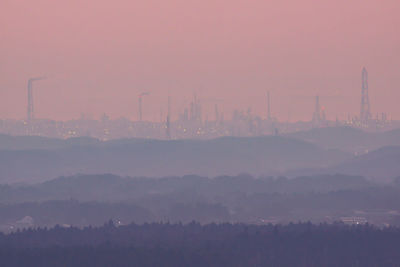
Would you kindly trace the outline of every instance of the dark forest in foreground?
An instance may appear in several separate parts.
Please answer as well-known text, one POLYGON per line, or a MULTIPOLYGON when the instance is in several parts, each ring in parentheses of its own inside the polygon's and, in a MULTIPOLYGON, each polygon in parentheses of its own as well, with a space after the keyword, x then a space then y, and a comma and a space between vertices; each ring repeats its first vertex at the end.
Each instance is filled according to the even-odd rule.
POLYGON ((5 266, 172 266, 308 266, 399 266, 400 228, 379 229, 369 225, 349 226, 340 223, 315 225, 308 223, 281 225, 266 225, 262 226, 238 224, 215 224, 201 225, 197 223, 181 224, 158 224, 130 225, 117 227, 111 222, 99 228, 88 227, 83 229, 57 227, 50 229, 27 230, 7 235, 0 234, 0 262, 5 266))

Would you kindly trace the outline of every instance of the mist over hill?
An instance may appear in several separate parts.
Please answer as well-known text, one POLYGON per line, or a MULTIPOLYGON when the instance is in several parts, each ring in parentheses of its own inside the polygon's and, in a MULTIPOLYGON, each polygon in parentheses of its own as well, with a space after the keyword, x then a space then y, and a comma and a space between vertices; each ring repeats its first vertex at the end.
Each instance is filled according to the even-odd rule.
MULTIPOLYGON (((168 176, 194 174, 205 176, 234 175, 245 172, 253 175, 276 174, 289 169, 310 168, 320 168, 330 166, 351 158, 350 154, 336 150, 323 149, 313 144, 296 139, 278 136, 264 136, 247 138, 227 137, 209 140, 175 140, 171 141, 130 139, 112 141, 103 143, 88 139, 76 139, 64 141, 71 145, 58 147, 54 145, 52 149, 6 150, 0 150, 0 179, 2 183, 43 181, 54 177, 79 173, 112 173, 117 175, 140 176, 168 176)), ((58 143, 52 139, 48 144, 58 143)))
MULTIPOLYGON (((347 126, 338 126, 336 127, 330 127, 316 128, 306 131, 302 131, 285 134, 283 134, 284 137, 298 139, 314 144, 327 149, 337 149, 352 153, 364 153, 368 150, 374 150, 384 146, 389 146, 400 145, 400 129, 396 129, 383 132, 368 132, 361 129, 347 126)), ((77 146, 99 146, 101 147, 120 144, 135 144, 149 141, 149 139, 137 138, 114 139, 106 141, 101 141, 98 139, 90 137, 77 137, 66 139, 61 139, 36 136, 12 136, 4 134, 0 134, 0 150, 29 150, 56 149, 67 148, 77 146)))
POLYGON ((31 201, 64 200, 94 201, 127 202, 150 196, 165 195, 180 195, 184 197, 191 196, 202 196, 212 199, 216 197, 240 192, 245 194, 274 193, 290 194, 295 193, 324 193, 342 190, 359 190, 377 186, 375 184, 359 176, 335 175, 326 175, 297 177, 291 180, 285 177, 263 177, 257 178, 244 174, 236 176, 221 176, 212 178, 193 175, 178 177, 164 177, 160 178, 140 177, 123 177, 110 174, 99 174, 97 175, 78 175, 67 177, 61 177, 33 185, 0 185, 0 203, 11 203, 31 201))
POLYGON ((356 154, 362 154, 372 150, 375 150, 384 146, 391 146, 400 145, 400 129, 397 129, 384 132, 368 132, 352 127, 327 127, 323 128, 317 128, 307 131, 296 132, 288 134, 285 136, 298 139, 315 144, 326 149, 337 149, 356 154))
POLYGON ((63 140, 36 136, 16 136, 0 135, 0 183, 39 182, 63 175, 109 173, 125 176, 177 176, 192 174, 203 176, 236 175, 240 173, 248 173, 254 175, 277 175, 284 174, 290 176, 343 173, 351 175, 359 175, 379 181, 388 181, 400 175, 398 161, 399 157, 396 146, 400 144, 400 129, 383 132, 369 132, 349 127, 327 127, 289 134, 282 136, 240 137, 228 137, 206 140, 161 140, 133 138, 104 141, 88 137, 80 137, 63 140))
POLYGON ((358 156, 347 161, 339 164, 338 165, 328 169, 327 173, 337 172, 338 173, 345 173, 351 175, 360 175, 371 179, 385 181, 390 181, 394 178, 400 176, 400 146, 392 146, 388 147, 383 147, 371 152, 358 156))
POLYGON ((362 176, 369 180, 379 183, 391 183, 396 177, 400 176, 400 146, 389 146, 387 147, 383 147, 373 151, 352 157, 340 163, 323 168, 314 168, 296 169, 287 171, 285 175, 289 177, 317 175, 320 174, 335 174, 340 173, 350 175, 362 176))
POLYGON ((101 141, 95 138, 89 137, 79 137, 64 139, 53 138, 38 136, 13 136, 4 134, 0 134, 0 150, 39 150, 58 149, 71 147, 76 146, 86 146, 101 145, 101 141))
POLYGON ((109 174, 101 175, 78 175, 70 177, 62 177, 34 185, 0 185, 0 231, 10 232, 19 227, 50 227, 56 225, 72 225, 82 227, 90 225, 102 225, 105 221, 112 219, 119 224, 154 222, 190 222, 194 220, 201 223, 221 222, 235 222, 257 224, 276 223, 287 223, 296 221, 335 222, 347 217, 377 225, 400 225, 400 187, 398 181, 388 185, 375 184, 360 176, 334 175, 303 176, 291 179, 284 177, 253 177, 248 175, 209 177, 191 176, 154 178, 142 177, 122 177, 109 174))

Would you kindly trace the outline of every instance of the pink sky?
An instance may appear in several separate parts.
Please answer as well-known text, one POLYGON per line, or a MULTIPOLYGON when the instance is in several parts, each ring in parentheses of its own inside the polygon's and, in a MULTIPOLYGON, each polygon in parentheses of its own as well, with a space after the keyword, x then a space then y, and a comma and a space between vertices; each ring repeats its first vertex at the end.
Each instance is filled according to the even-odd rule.
POLYGON ((266 117, 266 91, 270 89, 273 114, 282 120, 305 120, 310 118, 313 108, 313 96, 318 93, 329 118, 346 118, 348 113, 355 115, 359 114, 361 69, 364 65, 369 71, 370 98, 372 113, 385 112, 395 119, 400 119, 400 18, 400 0, 338 0, 334 1, 314 0, 295 1, 281 0, 272 1, 262 0, 147 0, 143 1, 125 0, 106 1, 102 0, 2 0, 0 4, 0 118, 24 118, 26 113, 26 84, 29 77, 46 75, 49 79, 35 83, 34 95, 36 116, 41 118, 62 119, 78 118, 82 112, 97 119, 104 112, 114 118, 122 116, 137 119, 137 94, 150 90, 150 95, 144 99, 144 120, 159 120, 161 110, 165 115, 167 95, 171 95, 173 116, 177 115, 195 92, 203 101, 204 116, 214 117, 213 105, 217 103, 229 118, 233 108, 246 109, 250 106, 255 113, 266 117))

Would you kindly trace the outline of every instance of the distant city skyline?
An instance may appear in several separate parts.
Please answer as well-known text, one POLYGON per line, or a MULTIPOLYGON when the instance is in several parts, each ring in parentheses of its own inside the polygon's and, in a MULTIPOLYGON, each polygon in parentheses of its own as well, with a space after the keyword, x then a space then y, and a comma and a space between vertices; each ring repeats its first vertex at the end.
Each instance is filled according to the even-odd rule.
POLYGON ((361 70, 365 66, 369 74, 369 94, 371 117, 385 112, 389 119, 400 120, 400 105, 396 102, 400 95, 400 37, 398 30, 400 19, 396 12, 400 6, 396 0, 353 0, 351 5, 348 1, 341 0, 329 3, 313 0, 295 1, 288 3, 261 1, 204 1, 200 3, 179 0, 134 2, 120 0, 115 2, 86 0, 82 2, 55 3, 49 0, 31 1, 6 1, 0 10, 1 25, 0 66, 0 118, 25 119, 27 110, 27 82, 31 77, 46 76, 46 80, 34 85, 35 117, 57 120, 77 119, 83 114, 98 120, 105 113, 112 118, 125 117, 136 121, 138 117, 138 95, 143 92, 151 92, 143 99, 142 118, 146 121, 160 121, 160 117, 166 119, 169 95, 171 100, 171 120, 176 120, 195 94, 201 100, 203 117, 214 118, 216 103, 220 113, 224 113, 225 118, 231 118, 234 109, 246 110, 251 107, 253 114, 267 118, 267 92, 270 91, 271 115, 282 121, 309 121, 313 115, 317 95, 328 119, 345 119, 349 116, 360 116, 361 70))

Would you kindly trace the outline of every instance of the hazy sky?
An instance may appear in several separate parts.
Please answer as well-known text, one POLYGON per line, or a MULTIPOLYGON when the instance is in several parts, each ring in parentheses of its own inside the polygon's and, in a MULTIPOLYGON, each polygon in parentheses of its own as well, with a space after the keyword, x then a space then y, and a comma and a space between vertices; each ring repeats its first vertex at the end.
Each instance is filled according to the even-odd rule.
POLYGON ((159 120, 161 111, 165 114, 168 93, 172 98, 172 111, 175 117, 195 93, 203 100, 205 113, 213 119, 213 107, 216 102, 225 112, 225 117, 230 117, 233 108, 246 109, 251 106, 254 112, 266 117, 266 91, 271 90, 272 113, 282 120, 310 119, 313 108, 314 95, 318 93, 330 119, 347 117, 348 113, 358 115, 360 106, 361 70, 364 65, 369 71, 370 98, 372 113, 386 112, 395 119, 400 118, 400 0, 299 0, 295 1, 281 0, 272 1, 264 0, 112 0, 0 0, 0 118, 24 118, 26 113, 26 84, 29 77, 46 75, 49 79, 35 83, 34 94, 36 116, 42 118, 63 119, 78 118, 82 112, 97 119, 104 112, 114 118, 124 116, 132 119, 137 118, 137 97, 140 92, 149 91, 150 95, 143 99, 145 120, 159 120))

